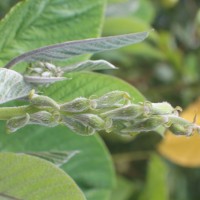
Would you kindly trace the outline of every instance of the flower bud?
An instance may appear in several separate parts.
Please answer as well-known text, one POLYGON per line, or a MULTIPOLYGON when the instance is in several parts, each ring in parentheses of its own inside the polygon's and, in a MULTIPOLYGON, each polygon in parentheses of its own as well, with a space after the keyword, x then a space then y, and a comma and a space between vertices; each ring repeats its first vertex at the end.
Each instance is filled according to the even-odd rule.
POLYGON ((34 63, 35 64, 31 67, 34 67, 45 68, 45 63, 43 62, 38 62, 34 63))
POLYGON ((105 128, 105 121, 103 119, 96 115, 92 114, 78 114, 80 115, 75 115, 72 117, 81 123, 85 126, 87 127, 88 126, 94 128, 96 130, 101 130, 105 128))
POLYGON ((36 124, 50 127, 54 127, 58 125, 59 123, 60 116, 59 113, 57 113, 53 114, 46 111, 40 111, 32 114, 30 114, 30 117, 29 124, 36 124))
POLYGON ((196 128, 196 125, 184 119, 173 115, 169 115, 169 119, 172 125, 169 128, 169 130, 175 134, 179 135, 183 135, 190 136, 196 128))
POLYGON ((7 120, 6 126, 9 132, 14 132, 28 124, 28 123, 30 119, 30 118, 29 114, 27 114, 25 115, 16 117, 10 118, 12 119, 7 120))
POLYGON ((190 126, 185 126, 178 124, 172 124, 169 128, 170 131, 176 135, 184 135, 188 136, 192 135, 192 134, 194 130, 192 125, 190 126))
POLYGON ((58 110, 60 109, 60 107, 54 100, 47 96, 40 95, 34 94, 33 93, 30 97, 30 102, 33 106, 38 107, 50 107, 54 108, 58 110))
POLYGON ((96 103, 96 107, 97 109, 113 107, 120 107, 124 105, 129 103, 131 98, 130 97, 128 93, 123 91, 113 91, 111 92, 110 92, 96 99, 92 99, 91 101, 94 101, 96 103))
POLYGON ((76 133, 82 135, 93 135, 96 131, 95 129, 89 126, 85 126, 84 124, 77 120, 73 118, 65 116, 62 116, 62 123, 70 129, 76 133))
POLYGON ((132 120, 141 115, 144 113, 144 109, 143 106, 135 104, 130 104, 132 105, 129 105, 119 108, 109 111, 102 113, 101 115, 103 118, 106 117, 113 119, 126 120, 132 120))
POLYGON ((160 126, 166 124, 168 121, 168 117, 164 116, 162 116, 156 115, 158 116, 153 116, 146 119, 144 119, 140 121, 138 121, 132 124, 126 128, 122 130, 122 133, 126 133, 139 132, 146 132, 154 130, 160 126))
POLYGON ((53 76, 52 72, 46 71, 42 73, 41 76, 44 77, 52 77, 53 76))
POLYGON ((34 72, 34 75, 38 74, 36 75, 41 75, 43 73, 43 69, 41 68, 36 68, 38 67, 34 68, 31 68, 31 76, 34 72))
POLYGON ((57 67, 54 65, 50 63, 46 62, 45 61, 44 65, 48 70, 52 72, 56 72, 57 67))
POLYGON ((110 130, 109 128, 107 132, 112 132, 118 134, 122 134, 122 132, 121 131, 126 128, 127 128, 126 123, 128 121, 124 120, 120 120, 116 119, 117 120, 112 120, 112 126, 110 126, 110 130))
POLYGON ((166 114, 172 114, 174 113, 176 109, 171 106, 168 102, 156 103, 150 103, 149 101, 149 104, 147 103, 148 108, 150 113, 153 114, 163 115, 166 114))
POLYGON ((77 98, 70 102, 68 102, 64 104, 63 103, 60 107, 61 112, 62 111, 74 113, 82 112, 93 108, 94 107, 89 99, 81 97, 79 98, 77 98))
POLYGON ((51 77, 52 76, 59 77, 63 75, 64 72, 61 68, 54 65, 50 63, 45 62, 44 64, 46 69, 49 70, 47 71, 52 73, 51 77))

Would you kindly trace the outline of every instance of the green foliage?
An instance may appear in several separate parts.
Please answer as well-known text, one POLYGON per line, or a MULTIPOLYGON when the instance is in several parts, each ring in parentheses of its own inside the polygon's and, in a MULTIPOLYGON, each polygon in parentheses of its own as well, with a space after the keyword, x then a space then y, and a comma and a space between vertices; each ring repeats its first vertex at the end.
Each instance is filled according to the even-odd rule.
POLYGON ((134 44, 140 42, 145 39, 148 35, 148 32, 140 32, 142 33, 128 34, 103 38, 93 39, 80 40, 78 41, 66 42, 62 43, 39 48, 35 50, 27 52, 13 59, 4 66, 7 68, 9 68, 14 65, 20 62, 24 61, 28 62, 41 61, 52 61, 65 59, 80 55, 86 54, 89 53, 95 53, 103 51, 110 50, 122 47, 127 45, 134 44))
POLYGON ((26 1, 22 1, 15 6, 4 19, 0 22, 0 34, 1 42, 0 40, 1 61, 0 65, 2 66, 6 64, 10 59, 24 52, 43 46, 66 41, 95 37, 99 35, 100 31, 100 27, 102 22, 102 13, 104 8, 105 0, 97 0, 93 1, 89 0, 79 1, 75 1, 57 0, 51 1, 47 0, 43 1, 37 0, 38 1, 28 0, 26 1), (90 20, 91 16, 93 20, 90 20))
POLYGON ((0 199, 16 199, 39 200, 51 199, 70 200, 85 200, 83 194, 72 179, 62 170, 56 167, 52 164, 48 162, 38 158, 22 154, 6 153, 0 153, 0 199))
POLYGON ((114 184, 114 175, 113 166, 109 155, 105 146, 97 135, 93 136, 87 137, 80 136, 73 133, 65 127, 60 126, 55 128, 47 128, 35 126, 31 126, 18 131, 17 134, 9 135, 6 134, 4 125, 1 123, 1 151, 28 152, 39 152, 56 150, 57 151, 79 151, 79 153, 73 157, 70 161, 63 165, 62 164, 62 169, 70 175, 82 189, 89 200, 96 199, 100 194, 107 198, 108 198, 112 188, 114 184))
POLYGON ((68 81, 59 82, 49 86, 48 89, 44 89, 44 91, 43 91, 45 95, 55 99, 57 101, 68 101, 73 99, 77 97, 78 96, 82 96, 88 98, 92 95, 100 96, 110 91, 114 90, 118 90, 125 91, 129 93, 133 99, 131 99, 135 102, 139 102, 143 100, 144 98, 140 92, 132 86, 120 79, 106 75, 96 73, 88 72, 79 72, 71 74, 70 73, 71 79, 72 80, 68 81))
POLYGON ((117 182, 116 186, 113 191, 111 196, 111 200, 119 200, 130 199, 133 193, 137 191, 137 186, 135 184, 128 180, 124 178, 119 176, 118 178, 117 176, 117 182))
POLYGON ((0 120, 8 120, 0 123, 0 199, 51 199, 126 200, 142 200, 149 199, 157 200, 198 199, 199 170, 181 168, 167 162, 155 153, 157 144, 164 132, 163 128, 158 129, 161 125, 177 134, 191 135, 196 130, 200 133, 200 126, 195 124, 197 116, 192 123, 179 117, 180 107, 173 107, 168 102, 156 103, 147 102, 145 96, 152 101, 159 101, 168 100, 174 105, 186 105, 199 94, 199 70, 198 66, 199 58, 199 12, 197 0, 192 0, 190 4, 186 5, 181 1, 164 0, 160 1, 136 0, 109 0, 106 5, 105 0, 73 0, 28 0, 24 1, 10 0, 0 3, 0 65, 8 68, 14 67, 15 71, 3 68, 0 69, 0 120), (87 60, 88 53, 103 52, 96 54, 93 58, 102 60, 87 60), (152 27, 156 29, 145 41, 134 46, 130 45, 143 41, 147 36, 152 27), (101 32, 108 37, 96 38, 101 32), (113 77, 111 74, 121 77, 126 81, 113 77), (6 134, 8 130, 17 134, 6 134), (100 70, 100 73, 86 71, 100 70), (9 13, 3 18, 4 14, 10 9, 9 13), (103 21, 104 9, 105 13, 104 26, 103 21), (141 132, 138 136, 134 132, 141 132), (141 93, 133 85, 137 86, 141 93), (15 7, 9 8, 16 3, 15 7), (101 137, 105 140, 105 145, 101 137), (117 135, 112 133, 121 133, 117 135))
POLYGON ((145 186, 144 191, 139 199, 140 200, 150 199, 159 200, 168 200, 168 193, 166 185, 168 173, 167 168, 165 164, 162 160, 158 155, 152 155, 150 161, 148 170, 147 175, 147 181, 145 186))

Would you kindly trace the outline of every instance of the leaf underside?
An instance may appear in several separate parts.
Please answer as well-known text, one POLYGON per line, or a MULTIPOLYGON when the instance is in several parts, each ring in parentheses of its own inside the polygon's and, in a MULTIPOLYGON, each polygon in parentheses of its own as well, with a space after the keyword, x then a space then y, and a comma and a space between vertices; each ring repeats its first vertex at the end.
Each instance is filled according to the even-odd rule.
POLYGON ((23 80, 23 76, 16 72, 12 70, 1 68, 0 69, 0 104, 16 99, 18 99, 27 96, 30 92, 32 88, 32 86, 28 84, 23 80))
POLYGON ((108 50, 116 49, 124 46, 134 44, 140 42, 145 39, 148 35, 148 32, 142 32, 140 33, 128 34, 122 35, 105 37, 94 39, 79 40, 75 41, 67 42, 62 43, 44 47, 27 52, 13 59, 8 63, 7 63, 5 67, 8 68, 20 62, 24 61, 28 62, 39 61, 49 61, 67 59, 71 57, 72 57, 89 53, 95 53, 103 51, 108 50))

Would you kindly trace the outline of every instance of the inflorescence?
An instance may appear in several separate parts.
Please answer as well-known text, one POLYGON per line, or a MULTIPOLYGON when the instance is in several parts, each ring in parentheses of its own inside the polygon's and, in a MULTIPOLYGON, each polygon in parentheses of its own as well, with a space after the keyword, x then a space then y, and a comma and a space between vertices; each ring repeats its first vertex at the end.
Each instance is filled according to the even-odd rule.
POLYGON ((32 90, 29 96, 30 108, 37 109, 37 112, 26 113, 21 116, 16 116, 7 120, 7 128, 10 132, 14 132, 19 129, 29 124, 36 124, 50 127, 54 127, 61 124, 66 126, 73 131, 82 135, 91 135, 100 131, 117 133, 123 135, 130 135, 134 133, 153 131, 162 126, 168 129, 177 135, 183 135, 190 136, 196 129, 200 134, 200 126, 199 126, 180 117, 179 116, 180 107, 173 108, 168 102, 157 103, 145 102, 137 103, 133 103, 129 94, 123 91, 114 91, 107 93, 102 96, 98 97, 91 96, 90 98, 80 97, 68 102, 61 104, 58 103, 49 97, 36 94, 32 90))

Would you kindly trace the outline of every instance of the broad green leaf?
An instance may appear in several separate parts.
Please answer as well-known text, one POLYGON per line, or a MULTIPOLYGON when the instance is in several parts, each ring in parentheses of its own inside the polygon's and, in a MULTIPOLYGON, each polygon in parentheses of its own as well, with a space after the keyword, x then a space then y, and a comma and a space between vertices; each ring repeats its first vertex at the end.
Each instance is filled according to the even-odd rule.
POLYGON ((74 0, 75 1, 67 0, 25 0, 27 1, 22 1, 15 6, 0 23, 0 49, 1 55, 0 66, 4 65, 11 59, 27 51, 47 45, 85 38, 97 37, 100 33, 100 28, 102 21, 102 16, 105 4, 105 0, 84 0, 80 1, 74 0))
POLYGON ((8 68, 20 62, 25 61, 29 62, 38 61, 44 61, 61 60, 76 56, 85 54, 90 53, 95 53, 107 50, 117 49, 118 48, 129 45, 141 42, 142 41, 148 36, 148 32, 142 32, 138 33, 135 33, 122 35, 105 37, 94 39, 79 40, 75 41, 61 43, 49 46, 42 47, 25 53, 13 59, 8 63, 4 66, 8 68))
MULTIPOLYGON (((108 198, 113 185, 113 180, 114 176, 111 161, 104 148, 105 148, 97 136, 86 137, 82 137, 70 132, 67 128, 59 126, 59 127, 50 129, 38 127, 29 127, 25 128, 14 135, 7 136, 2 128, 1 143, 2 149, 18 151, 48 151, 53 149, 56 150, 61 150, 70 151, 77 150, 81 152, 63 167, 75 180, 84 191, 89 199, 101 199, 102 196, 108 198), (19 134, 19 132, 23 132, 26 134, 19 134), (91 163, 91 159, 94 161, 91 163)), ((45 88, 44 93, 49 95, 53 98, 62 102, 73 99, 80 96, 88 97, 92 95, 100 95, 113 90, 124 90, 130 93, 134 101, 143 101, 142 95, 130 85, 119 79, 105 75, 101 75, 96 73, 77 73, 79 72, 71 74, 73 80, 56 83, 48 88, 45 88)))
POLYGON ((72 66, 65 67, 63 70, 64 71, 67 73, 71 72, 84 71, 102 70, 112 69, 116 69, 116 67, 110 63, 104 60, 98 60, 94 61, 90 60, 86 60, 88 61, 85 61, 76 65, 72 66))
MULTIPOLYGON (((77 150, 81 153, 78 154, 66 164, 61 167, 72 177, 85 193, 88 200, 96 200, 109 199, 109 196, 114 185, 114 173, 111 159, 104 145, 98 135, 87 137, 77 135, 65 127, 59 126, 55 128, 47 128, 35 126, 26 127, 20 130, 15 134, 11 135, 5 135, 4 127, 1 123, 1 147, 0 145, 1 150, 6 150, 20 152, 35 151, 33 152, 42 151, 72 151, 77 150)), ((70 81, 66 81, 58 82, 44 89, 44 95, 48 95, 54 99, 60 101, 61 103, 81 96, 86 97, 93 95, 102 95, 113 90, 123 90, 128 92, 133 97, 133 101, 143 101, 143 96, 132 86, 117 78, 100 74, 88 72, 84 73, 77 72, 71 74, 72 78, 70 81)))
POLYGON ((111 91, 116 90, 128 92, 131 95, 133 102, 139 102, 144 101, 144 98, 139 91, 129 84, 115 77, 110 76, 92 72, 77 72, 71 74, 71 80, 67 81, 58 82, 48 87, 48 89, 44 88, 44 94, 51 97, 57 101, 60 101, 61 103, 65 100, 66 101, 74 99, 74 98, 82 96, 87 98, 93 95, 98 96, 99 96, 111 91))
POLYGON ((61 166, 66 163, 73 157, 78 153, 80 152, 76 151, 69 151, 71 152, 65 151, 50 151, 48 152, 29 152, 25 153, 33 156, 39 157, 46 160, 51 162, 55 165, 60 167, 61 166))
POLYGON ((148 168, 146 185, 144 188, 143 192, 140 197, 139 200, 144 200, 148 199, 157 200, 169 200, 168 195, 169 195, 168 192, 167 177, 168 173, 167 167, 160 157, 157 155, 152 155, 151 158, 148 168))
POLYGON ((24 82, 23 77, 23 76, 15 71, 7 69, 1 68, 0 71, 0 104, 13 100, 21 98, 27 96, 30 92, 32 88, 32 86, 24 82))
POLYGON ((72 179, 62 170, 61 170, 49 162, 32 156, 22 154, 6 153, 0 153, 0 198, 9 200, 53 200, 57 199, 62 200, 85 200, 83 194, 72 179))
POLYGON ((84 137, 71 132, 70 130, 63 126, 59 126, 55 128, 47 128, 39 126, 28 126, 16 132, 16 134, 8 135, 5 131, 5 124, 1 122, 0 127, 0 134, 1 140, 0 151, 29 152, 33 152, 64 151, 79 151, 79 153, 66 163, 62 165, 62 169, 70 175, 84 192, 88 200, 102 200, 102 198, 98 198, 99 194, 104 195, 108 199, 114 184, 114 171, 111 159, 105 146, 101 140, 97 135, 88 137, 84 137))

